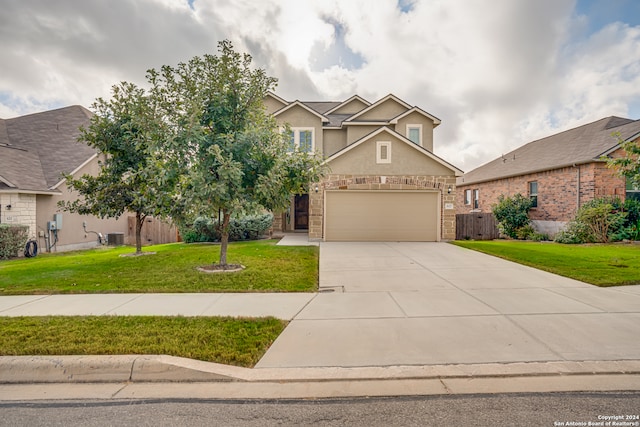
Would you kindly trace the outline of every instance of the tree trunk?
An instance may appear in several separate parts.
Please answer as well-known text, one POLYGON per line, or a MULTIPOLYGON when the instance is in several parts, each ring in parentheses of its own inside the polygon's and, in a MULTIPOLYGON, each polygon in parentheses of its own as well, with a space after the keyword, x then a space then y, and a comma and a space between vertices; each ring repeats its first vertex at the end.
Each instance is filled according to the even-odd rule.
POLYGON ((146 215, 142 215, 140 212, 136 212, 136 235, 135 233, 136 239, 136 254, 138 254, 142 252, 142 246, 141 231, 144 224, 144 221, 146 217, 146 215))
POLYGON ((220 256, 220 260, 219 264, 224 266, 227 265, 227 250, 229 238, 229 230, 230 214, 227 210, 223 210, 223 221, 221 229, 221 237, 220 256))

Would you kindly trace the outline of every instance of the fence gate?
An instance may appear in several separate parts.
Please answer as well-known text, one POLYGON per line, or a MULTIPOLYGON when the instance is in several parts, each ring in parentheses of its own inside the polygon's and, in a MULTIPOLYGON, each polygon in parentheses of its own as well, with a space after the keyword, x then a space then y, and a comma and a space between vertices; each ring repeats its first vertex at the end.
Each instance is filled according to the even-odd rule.
POLYGON ((471 213, 467 214, 456 214, 456 240, 464 240, 468 239, 479 240, 490 240, 499 238, 499 232, 497 226, 497 221, 492 213, 471 213))
MULTIPOLYGON (((178 242, 176 227, 152 217, 147 217, 142 228, 141 236, 143 245, 160 244, 178 242)), ((129 244, 135 244, 135 224, 136 218, 132 216, 128 216, 128 239, 129 244)))

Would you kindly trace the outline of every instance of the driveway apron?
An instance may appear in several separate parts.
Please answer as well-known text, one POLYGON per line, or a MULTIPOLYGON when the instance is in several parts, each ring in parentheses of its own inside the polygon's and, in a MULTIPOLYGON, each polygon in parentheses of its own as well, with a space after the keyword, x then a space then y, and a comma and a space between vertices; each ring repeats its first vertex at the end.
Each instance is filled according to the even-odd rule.
POLYGON ((541 361, 622 360, 640 358, 640 286, 601 288, 445 243, 363 242, 322 242, 320 246, 320 291, 295 317, 255 368, 292 367, 335 367, 526 362, 541 361))

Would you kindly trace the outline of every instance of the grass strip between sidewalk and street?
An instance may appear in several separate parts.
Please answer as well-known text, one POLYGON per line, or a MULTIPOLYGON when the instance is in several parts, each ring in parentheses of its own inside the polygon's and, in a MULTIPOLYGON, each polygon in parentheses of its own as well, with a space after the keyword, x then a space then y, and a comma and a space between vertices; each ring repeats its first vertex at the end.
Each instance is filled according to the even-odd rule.
POLYGON ((163 354, 244 367, 254 367, 288 322, 272 318, 187 317, 130 316, 48 316, 44 317, 0 317, 0 356, 34 355, 94 355, 163 354))
POLYGON ((81 251, 38 255, 37 257, 0 261, 0 295, 95 293, 174 293, 197 292, 316 292, 318 283, 318 246, 276 246, 277 240, 255 241, 229 243, 228 258, 230 264, 241 264, 246 267, 243 271, 230 273, 205 273, 198 271, 197 267, 218 263, 220 247, 216 244, 168 244, 144 247, 142 252, 157 252, 153 255, 137 256, 119 256, 135 252, 131 247, 110 247, 81 251))
POLYGON ((488 254, 587 283, 603 287, 640 284, 640 245, 634 244, 604 244, 570 245, 547 242, 532 242, 505 240, 481 241, 470 241, 460 240, 451 243, 456 245, 488 254))

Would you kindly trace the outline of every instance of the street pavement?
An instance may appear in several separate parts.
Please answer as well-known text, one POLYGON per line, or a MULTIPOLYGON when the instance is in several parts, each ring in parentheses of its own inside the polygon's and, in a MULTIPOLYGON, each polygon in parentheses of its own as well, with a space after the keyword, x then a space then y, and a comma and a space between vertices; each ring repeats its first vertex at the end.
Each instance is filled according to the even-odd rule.
MULTIPOLYGON (((541 382, 524 388, 529 391, 554 389, 547 375, 584 380, 576 388, 561 386, 554 390, 578 390, 602 387, 612 390, 639 388, 640 379, 640 286, 600 288, 445 243, 363 242, 321 242, 320 247, 320 289, 318 293, 290 294, 155 294, 16 296, 0 296, 0 316, 53 315, 87 315, 272 316, 291 321, 253 370, 159 356, 127 356, 123 359, 101 359, 126 381, 194 380, 250 381, 258 390, 285 381, 293 382, 288 391, 298 396, 317 396, 307 381, 317 381, 314 386, 329 389, 328 395, 362 395, 345 386, 344 380, 369 380, 368 393, 375 381, 382 381, 379 393, 388 393, 391 379, 398 380, 396 393, 416 391, 406 381, 418 380, 415 385, 422 393, 454 390, 474 376, 477 387, 461 387, 469 392, 483 388, 482 382, 492 378, 502 381, 500 390, 520 389, 514 380, 541 382)), ((19 382, 28 372, 50 372, 49 381, 98 381, 102 370, 82 370, 82 366, 99 366, 99 361, 55 357, 42 359, 0 358, 1 375, 19 382)), ((306 235, 288 235, 279 243, 300 245, 317 243, 308 241, 306 235)))

